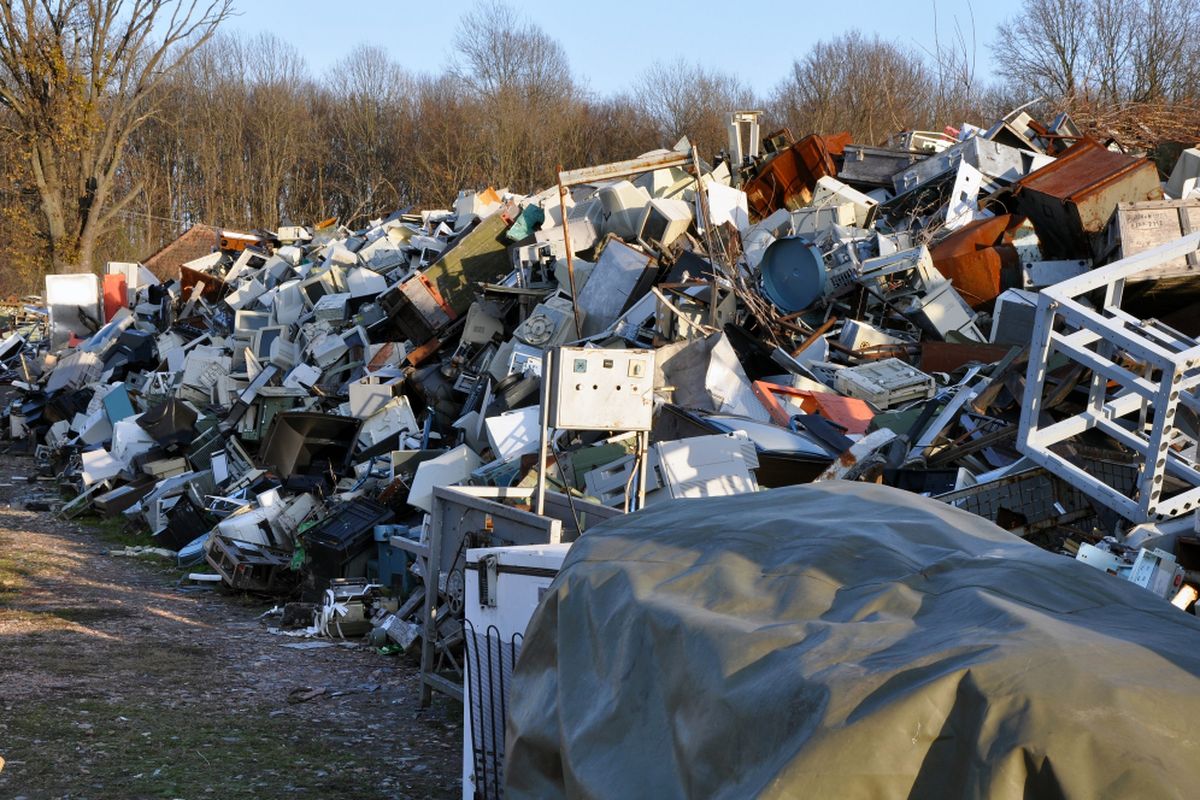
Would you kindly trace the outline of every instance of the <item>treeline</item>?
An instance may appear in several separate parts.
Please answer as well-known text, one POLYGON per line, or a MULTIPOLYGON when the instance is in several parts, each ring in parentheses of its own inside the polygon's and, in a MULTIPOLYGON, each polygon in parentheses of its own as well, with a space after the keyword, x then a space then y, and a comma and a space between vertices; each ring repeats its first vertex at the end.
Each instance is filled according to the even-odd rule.
MULTIPOLYGON (((360 47, 324 74, 313 76, 296 48, 272 35, 247 38, 212 26, 195 50, 173 64, 138 107, 107 192, 105 221, 85 248, 69 232, 55 239, 48 231, 44 182, 31 155, 39 140, 16 121, 6 127, 0 149, 0 243, 6 263, 0 293, 35 291, 45 269, 93 269, 105 261, 142 258, 196 222, 234 228, 271 227, 335 217, 352 227, 399 206, 445 207, 461 188, 492 185, 529 193, 552 184, 556 169, 624 159, 687 135, 707 158, 726 146, 726 112, 754 107, 766 111, 764 131, 787 126, 795 135, 850 130, 859 142, 879 143, 902 128, 937 129, 966 121, 986 124, 1017 105, 1042 97, 1044 108, 1074 110, 1084 123, 1149 145, 1164 137, 1200 139, 1194 111, 1200 88, 1200 62, 1189 50, 1200 21, 1199 0, 1029 0, 994 39, 998 76, 977 77, 972 61, 978 48, 965 31, 927 53, 884 39, 851 32, 825 41, 800 57, 766 97, 756 97, 742 77, 684 61, 656 63, 626 92, 599 96, 572 72, 563 45, 503 4, 480 5, 463 15, 455 34, 453 63, 440 73, 413 72, 380 48, 360 47), (1173 58, 1150 59, 1139 49, 1151 46, 1173 58)), ((80 156, 103 114, 88 105, 93 123, 63 129, 60 159, 80 156)), ((12 65, 0 69, 0 83, 14 80, 12 65)), ((91 0, 86 8, 120 4, 120 0, 91 0)), ((63 103, 55 114, 76 113, 63 103)))
POLYGON ((707 159, 727 146, 727 111, 759 107, 767 112, 764 131, 787 126, 798 136, 816 130, 850 130, 865 141, 876 142, 907 126, 928 127, 982 111, 966 82, 947 86, 940 96, 929 88, 952 80, 935 73, 919 52, 853 32, 818 45, 767 98, 757 97, 740 77, 682 60, 654 63, 629 91, 598 96, 571 72, 567 52, 537 26, 520 20, 507 6, 480 7, 463 18, 455 37, 456 59, 442 74, 408 72, 380 47, 360 47, 320 77, 310 76, 298 51, 270 34, 248 39, 229 34, 217 35, 172 77, 157 114, 130 143, 127 174, 147 186, 136 213, 130 209, 131 245, 174 231, 173 222, 198 220, 231 227, 299 223, 336 216, 351 227, 389 209, 411 205, 443 207, 464 187, 496 186, 530 193, 552 184, 558 164, 571 167, 629 158, 654 147, 669 147, 686 135, 707 159))

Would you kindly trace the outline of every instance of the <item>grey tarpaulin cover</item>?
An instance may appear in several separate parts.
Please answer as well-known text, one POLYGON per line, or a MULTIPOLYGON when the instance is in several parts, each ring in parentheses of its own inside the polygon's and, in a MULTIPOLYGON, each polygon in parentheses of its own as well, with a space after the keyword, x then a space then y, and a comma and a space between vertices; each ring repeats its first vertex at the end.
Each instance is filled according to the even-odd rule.
POLYGON ((600 525, 577 541, 530 623, 513 680, 508 722, 507 797, 672 798, 1200 797, 1200 622, 1132 584, 1026 543, 979 517, 902 491, 874 485, 830 482, 739 496, 672 502, 600 525))

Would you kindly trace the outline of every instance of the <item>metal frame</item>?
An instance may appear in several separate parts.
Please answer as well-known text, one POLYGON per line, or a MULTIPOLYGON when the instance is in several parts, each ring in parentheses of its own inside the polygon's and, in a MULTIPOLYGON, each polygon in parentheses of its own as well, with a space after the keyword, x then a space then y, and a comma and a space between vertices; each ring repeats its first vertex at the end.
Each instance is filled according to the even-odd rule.
POLYGON ((1185 433, 1174 425, 1179 405, 1200 414, 1200 344, 1154 320, 1140 320, 1120 309, 1126 283, 1145 271, 1200 250, 1200 233, 1195 233, 1040 291, 1034 326, 1017 444, 1024 455, 1134 523, 1183 515, 1200 507, 1200 465, 1171 446, 1185 433), (1050 449, 1093 430, 1104 434, 1143 458, 1135 495, 1125 495, 1050 449), (1053 423, 1041 419, 1049 360, 1057 353, 1091 371, 1087 405, 1082 412, 1053 423), (1084 304, 1082 297, 1103 289, 1103 302, 1096 310, 1084 304), (1163 497, 1167 475, 1186 488, 1169 498, 1163 497), (1125 366, 1131 360, 1141 365, 1137 373, 1125 366))
MULTIPOLYGON (((1092 499, 1079 489, 1042 467, 1034 467, 987 482, 934 496, 934 499, 965 510, 1001 525, 1015 535, 1028 539, 1069 526, 1086 530, 1097 528, 1111 530, 1109 517, 1115 517, 1111 510, 1094 508, 1092 499), (1006 524, 1004 518, 1005 511, 1021 515, 1006 524)), ((1092 474, 1106 474, 1110 483, 1129 490, 1135 485, 1136 467, 1088 457, 1082 462, 1092 474)))
POLYGON ((581 512, 589 516, 589 523, 621 514, 619 510, 571 499, 554 492, 547 496, 547 517, 504 504, 503 500, 533 501, 535 491, 531 488, 437 486, 433 490, 429 529, 424 541, 420 542, 401 536, 391 536, 390 545, 411 553, 419 560, 426 589, 421 617, 422 633, 420 683, 420 703, 423 708, 431 704, 434 689, 462 701, 463 685, 436 673, 436 661, 439 649, 445 649, 438 630, 439 622, 452 612, 448 604, 440 600, 444 577, 448 578, 469 529, 489 529, 494 536, 516 545, 549 544, 572 541, 580 535, 583 524, 576 515, 581 512))
POLYGON ((760 110, 735 110, 728 112, 728 137, 732 164, 731 178, 735 187, 741 184, 740 171, 747 161, 757 159, 761 151, 760 119, 765 113, 760 110))

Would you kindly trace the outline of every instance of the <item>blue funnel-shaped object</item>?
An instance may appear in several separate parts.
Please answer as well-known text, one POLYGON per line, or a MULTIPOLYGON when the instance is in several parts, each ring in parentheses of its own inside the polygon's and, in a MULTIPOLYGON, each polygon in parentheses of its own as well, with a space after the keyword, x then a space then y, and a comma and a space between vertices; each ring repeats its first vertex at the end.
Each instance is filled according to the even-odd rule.
POLYGON ((772 243, 765 252, 760 264, 762 288, 768 299, 784 312, 788 313, 805 310, 823 296, 826 277, 826 270, 823 257, 819 249, 806 239, 793 237, 779 239, 772 243))

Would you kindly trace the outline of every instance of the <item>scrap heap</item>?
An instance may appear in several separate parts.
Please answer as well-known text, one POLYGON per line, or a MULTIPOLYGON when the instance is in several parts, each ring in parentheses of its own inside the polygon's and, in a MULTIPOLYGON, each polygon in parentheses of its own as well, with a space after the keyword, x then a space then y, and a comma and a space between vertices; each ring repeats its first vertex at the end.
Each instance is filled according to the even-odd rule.
POLYGON ((164 283, 139 264, 111 263, 103 274, 47 275, 43 336, 15 330, 0 346, 11 387, 11 437, 34 444, 42 469, 76 492, 60 511, 125 517, 186 564, 205 561, 230 588, 295 599, 310 633, 374 634, 406 649, 422 639, 428 673, 455 662, 463 636, 453 620, 463 604, 463 549, 483 544, 569 540, 594 519, 675 498, 732 494, 827 479, 876 481, 943 499, 1055 551, 1076 555, 1192 609, 1200 551, 1190 520, 1199 503, 1197 334, 1134 316, 1121 302, 1193 290, 1198 250, 1200 150, 1187 151, 1164 188, 1154 164, 1084 136, 1063 116, 1046 126, 1019 110, 986 129, 905 132, 879 147, 854 144, 847 135, 759 135, 757 111, 731 114, 729 151, 708 164, 686 143, 624 162, 561 173, 557 185, 532 196, 494 190, 461 192, 452 210, 399 212, 353 231, 332 223, 249 233, 221 232, 218 250, 186 262, 164 283), (474 498, 475 525, 460 524, 453 497, 474 498))

